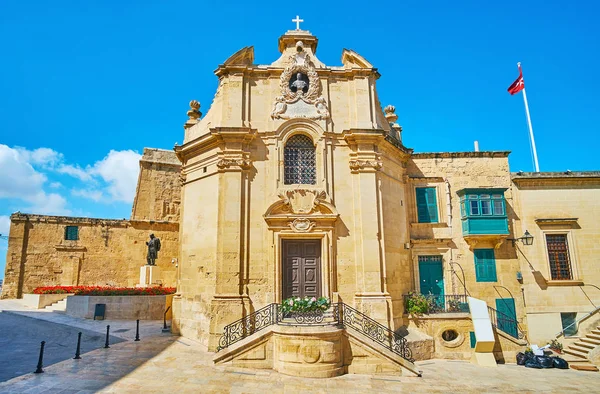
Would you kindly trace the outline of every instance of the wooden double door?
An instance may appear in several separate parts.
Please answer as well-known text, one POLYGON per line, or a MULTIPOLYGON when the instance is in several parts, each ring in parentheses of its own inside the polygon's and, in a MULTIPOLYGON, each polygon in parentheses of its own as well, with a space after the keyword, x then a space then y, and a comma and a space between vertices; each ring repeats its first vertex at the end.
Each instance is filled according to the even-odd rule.
POLYGON ((311 240, 282 240, 282 245, 283 299, 291 297, 321 297, 321 240, 311 240))

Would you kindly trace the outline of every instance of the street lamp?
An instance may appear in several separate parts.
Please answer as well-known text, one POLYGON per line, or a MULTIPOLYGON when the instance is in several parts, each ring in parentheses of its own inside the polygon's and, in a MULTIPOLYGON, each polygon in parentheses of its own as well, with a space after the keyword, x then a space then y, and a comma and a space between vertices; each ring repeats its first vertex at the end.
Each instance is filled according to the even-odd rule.
POLYGON ((523 236, 518 238, 513 238, 515 239, 510 238, 507 240, 511 240, 513 242, 513 246, 514 246, 516 241, 521 241, 524 245, 529 246, 531 246, 533 243, 534 237, 526 230, 523 236))

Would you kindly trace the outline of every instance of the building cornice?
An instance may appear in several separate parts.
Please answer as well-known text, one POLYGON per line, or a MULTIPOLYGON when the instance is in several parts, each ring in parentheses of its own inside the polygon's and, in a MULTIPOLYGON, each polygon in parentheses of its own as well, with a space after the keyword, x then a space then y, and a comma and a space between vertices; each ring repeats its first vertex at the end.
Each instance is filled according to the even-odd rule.
POLYGON ((468 152, 445 152, 413 153, 412 156, 413 159, 424 159, 447 158, 500 158, 507 157, 512 152, 508 151, 470 151, 468 152))
POLYGON ((179 222, 167 221, 145 220, 115 219, 95 218, 47 215, 31 214, 16 212, 11 215, 10 218, 12 223, 23 222, 52 223, 59 224, 90 225, 100 225, 114 227, 123 227, 139 225, 179 225, 179 222))
POLYGON ((600 171, 593 171, 577 172, 567 171, 565 172, 521 172, 511 173, 511 180, 518 186, 544 186, 567 185, 580 185, 585 184, 589 185, 593 184, 600 185, 600 171))

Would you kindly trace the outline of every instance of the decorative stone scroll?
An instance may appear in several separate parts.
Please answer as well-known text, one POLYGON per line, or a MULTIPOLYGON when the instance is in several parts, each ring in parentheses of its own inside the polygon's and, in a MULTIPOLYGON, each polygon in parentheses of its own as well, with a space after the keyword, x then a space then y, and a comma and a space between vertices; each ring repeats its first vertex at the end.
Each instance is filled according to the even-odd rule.
POLYGON ((288 224, 293 231, 303 233, 312 231, 312 230, 316 225, 316 223, 306 218, 299 218, 292 221, 294 222, 289 222, 288 224))
POLYGON ((318 74, 310 57, 304 50, 302 41, 298 41, 296 45, 298 53, 290 56, 290 63, 283 72, 280 78, 280 83, 281 95, 276 98, 273 107, 271 115, 272 119, 281 119, 304 118, 318 120, 328 119, 330 115, 326 100, 321 95, 321 86, 318 74), (307 82, 302 78, 309 78, 307 82))
POLYGON ((315 211, 322 202, 325 202, 327 195, 324 190, 295 189, 293 190, 287 190, 280 193, 279 196, 283 202, 285 210, 294 214, 309 214, 315 211))

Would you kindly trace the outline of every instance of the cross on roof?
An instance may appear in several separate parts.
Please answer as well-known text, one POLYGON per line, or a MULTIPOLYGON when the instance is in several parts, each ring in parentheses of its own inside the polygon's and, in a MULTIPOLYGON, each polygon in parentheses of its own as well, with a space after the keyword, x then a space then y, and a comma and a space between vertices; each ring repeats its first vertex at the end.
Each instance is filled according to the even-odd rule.
POLYGON ((297 26, 296 29, 297 30, 301 30, 300 27, 300 22, 304 22, 304 20, 300 19, 298 15, 297 14, 296 19, 293 19, 292 22, 295 22, 297 26))

